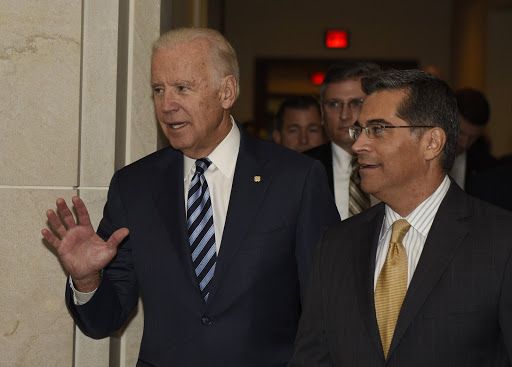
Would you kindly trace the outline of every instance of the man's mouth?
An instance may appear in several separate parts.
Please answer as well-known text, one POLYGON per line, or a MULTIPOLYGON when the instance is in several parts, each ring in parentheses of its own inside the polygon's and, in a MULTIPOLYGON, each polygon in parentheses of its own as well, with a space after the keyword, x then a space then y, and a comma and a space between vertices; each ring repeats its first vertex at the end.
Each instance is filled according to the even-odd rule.
POLYGON ((376 168, 380 165, 376 164, 362 163, 359 163, 359 168, 364 170, 365 169, 371 169, 376 168))
POLYGON ((174 130, 177 130, 183 128, 183 127, 188 124, 185 122, 167 122, 164 124, 174 130))

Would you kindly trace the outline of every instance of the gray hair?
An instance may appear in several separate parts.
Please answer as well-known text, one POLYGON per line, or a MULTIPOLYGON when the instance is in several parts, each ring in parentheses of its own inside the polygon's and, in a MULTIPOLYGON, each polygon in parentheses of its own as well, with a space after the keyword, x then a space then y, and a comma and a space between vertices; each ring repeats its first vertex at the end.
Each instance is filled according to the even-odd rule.
POLYGON ((219 79, 231 75, 236 79, 236 96, 239 96, 239 69, 236 52, 224 36, 214 29, 204 28, 178 28, 167 32, 160 36, 158 40, 154 42, 152 49, 153 55, 157 49, 171 48, 180 43, 184 43, 192 41, 196 39, 204 39, 210 44, 209 54, 211 58, 211 65, 215 70, 219 79))

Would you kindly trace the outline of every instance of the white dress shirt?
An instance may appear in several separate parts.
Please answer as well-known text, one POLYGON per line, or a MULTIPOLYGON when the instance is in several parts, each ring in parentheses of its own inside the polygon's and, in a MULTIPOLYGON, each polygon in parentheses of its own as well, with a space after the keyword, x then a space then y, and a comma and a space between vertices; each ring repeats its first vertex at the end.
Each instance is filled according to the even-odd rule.
POLYGON ((351 161, 353 156, 337 145, 331 142, 332 150, 333 174, 335 203, 342 221, 343 220, 349 217, 349 188, 350 178, 352 171, 351 161))
MULTIPOLYGON (((212 204, 213 214, 213 219, 215 230, 215 238, 217 255, 220 248, 229 202, 234 174, 240 143, 240 131, 232 119, 232 127, 229 133, 224 139, 208 156, 212 163, 204 174, 208 187, 212 204)), ((188 192, 192 178, 195 172, 195 159, 184 156, 184 196, 185 212, 188 192)))
MULTIPOLYGON (((406 250, 408 261, 408 278, 407 287, 409 286, 425 244, 426 239, 440 205, 448 190, 450 185, 450 181, 447 175, 433 194, 426 199, 407 216, 405 218, 411 226, 404 238, 402 242, 406 250)), ((386 204, 385 209, 385 215, 381 229, 376 255, 376 261, 374 281, 374 289, 375 289, 379 275, 385 261, 388 250, 392 229, 392 224, 397 220, 403 218, 386 204)))
MULTIPOLYGON (((240 143, 240 132, 231 115, 232 126, 229 133, 221 142, 208 156, 212 163, 208 168, 204 175, 207 182, 212 204, 215 235, 216 250, 218 254, 222 238, 229 202, 236 163, 238 155, 240 143)), ((195 171, 195 159, 184 156, 184 199, 185 213, 188 192, 191 180, 195 171)), ((74 286, 70 276, 69 283, 73 291, 75 304, 82 305, 88 302, 92 297, 96 290, 86 293, 77 291, 74 286)))

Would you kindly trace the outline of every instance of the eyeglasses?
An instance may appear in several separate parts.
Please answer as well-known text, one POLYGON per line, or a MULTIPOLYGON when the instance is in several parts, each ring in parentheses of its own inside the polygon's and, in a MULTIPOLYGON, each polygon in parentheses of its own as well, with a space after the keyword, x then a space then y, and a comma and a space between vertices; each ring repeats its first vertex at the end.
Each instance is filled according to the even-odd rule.
POLYGON ((345 102, 338 100, 332 99, 334 100, 328 100, 323 102, 324 107, 331 112, 336 112, 336 113, 343 109, 347 107, 352 111, 350 112, 356 112, 360 110, 363 102, 363 98, 358 98, 356 99, 352 99, 347 102, 345 102))
POLYGON ((372 125, 364 127, 359 125, 355 125, 350 127, 349 128, 349 135, 354 141, 358 139, 362 131, 364 131, 369 139, 379 138, 383 136, 385 129, 400 128, 432 128, 435 126, 419 125, 402 125, 398 126, 392 125, 372 125))

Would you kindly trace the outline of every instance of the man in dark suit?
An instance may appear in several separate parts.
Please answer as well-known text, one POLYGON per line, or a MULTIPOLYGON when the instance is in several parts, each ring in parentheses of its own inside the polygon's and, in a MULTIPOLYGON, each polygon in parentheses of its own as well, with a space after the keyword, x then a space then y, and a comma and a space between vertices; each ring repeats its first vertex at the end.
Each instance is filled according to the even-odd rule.
POLYGON ((458 107, 460 122, 460 128, 457 146, 457 151, 453 167, 450 171, 450 175, 460 187, 470 194, 479 197, 474 186, 474 178, 479 173, 497 165, 497 159, 490 153, 490 144, 484 133, 490 118, 490 107, 486 97, 483 93, 477 90, 469 88, 464 88, 455 92, 458 107))
POLYGON ((369 197, 363 196, 361 201, 356 197, 365 194, 358 191, 357 183, 352 182, 354 173, 352 143, 348 130, 357 120, 365 95, 361 87, 361 78, 380 70, 379 66, 370 62, 349 62, 331 66, 327 71, 322 85, 320 89, 322 120, 324 127, 330 142, 304 152, 309 156, 322 162, 327 172, 330 188, 335 200, 341 219, 344 219, 365 209, 370 205, 369 197), (351 189, 350 185, 354 185, 350 195, 351 189))
POLYGON ((171 145, 120 170, 113 177, 103 215, 96 235, 92 229, 86 207, 78 197, 73 198, 77 222, 63 199, 57 199, 57 212, 50 209, 47 213, 50 228, 42 231, 44 237, 56 250, 63 266, 70 276, 66 293, 67 304, 78 325, 86 334, 96 338, 105 337, 122 327, 135 307, 140 293, 144 306, 144 330, 137 366, 283 366, 290 360, 301 307, 301 293, 310 268, 312 249, 326 226, 339 221, 322 166, 313 160, 269 142, 255 140, 243 134, 229 113, 238 93, 238 66, 234 50, 218 32, 206 29, 179 29, 163 35, 153 46, 151 78, 156 116, 171 145))
POLYGON ((291 366, 372 366, 456 367, 509 366, 512 358, 512 214, 467 195, 446 174, 453 162, 458 132, 457 107, 453 93, 445 82, 418 70, 386 71, 362 80, 363 88, 367 95, 358 122, 350 131, 354 139, 353 149, 358 158, 363 189, 375 195, 382 202, 362 213, 336 225, 326 232, 317 249, 305 306, 301 319, 291 366))

